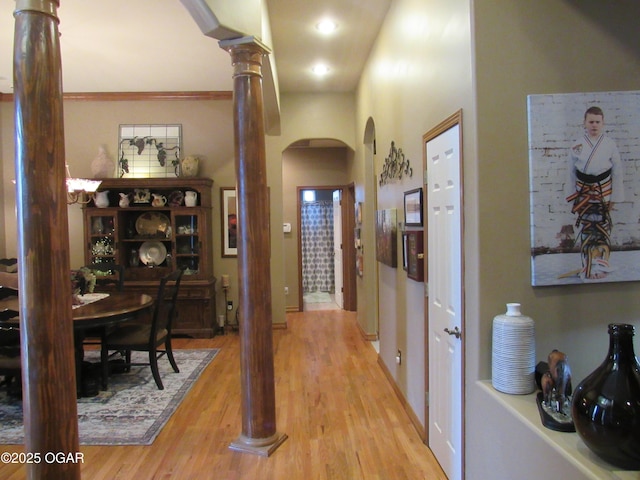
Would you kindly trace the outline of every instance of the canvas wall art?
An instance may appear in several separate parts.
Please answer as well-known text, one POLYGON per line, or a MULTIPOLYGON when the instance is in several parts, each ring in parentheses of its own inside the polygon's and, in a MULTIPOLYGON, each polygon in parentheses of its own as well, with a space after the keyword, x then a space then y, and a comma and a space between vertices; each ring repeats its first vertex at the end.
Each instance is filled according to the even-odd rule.
POLYGON ((376 257, 378 261, 393 268, 397 267, 397 209, 385 209, 376 211, 376 257))
POLYGON ((537 286, 632 281, 640 280, 640 169, 640 91, 608 92, 529 95, 528 106, 532 285, 537 286))

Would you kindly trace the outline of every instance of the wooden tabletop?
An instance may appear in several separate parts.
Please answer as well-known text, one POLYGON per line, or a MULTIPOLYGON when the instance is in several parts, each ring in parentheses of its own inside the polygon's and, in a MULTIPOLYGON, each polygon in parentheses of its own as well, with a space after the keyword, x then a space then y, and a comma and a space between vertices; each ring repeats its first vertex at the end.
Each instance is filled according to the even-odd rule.
MULTIPOLYGON (((110 292, 108 297, 73 309, 74 328, 86 328, 116 322, 140 311, 151 307, 154 301, 152 297, 146 294, 131 292, 110 292)), ((11 297, 0 301, 0 311, 7 309, 19 311, 19 300, 15 297, 11 297)), ((19 323, 17 317, 2 323, 8 325, 19 323)))

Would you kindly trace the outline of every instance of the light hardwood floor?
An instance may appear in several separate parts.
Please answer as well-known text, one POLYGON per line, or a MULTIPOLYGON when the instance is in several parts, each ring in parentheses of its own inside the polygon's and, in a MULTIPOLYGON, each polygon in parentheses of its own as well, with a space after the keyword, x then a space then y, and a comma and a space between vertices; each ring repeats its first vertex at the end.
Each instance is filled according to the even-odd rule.
MULTIPOLYGON (((290 437, 268 458, 232 451, 227 447, 241 432, 239 369, 239 340, 236 333, 208 339, 176 339, 176 348, 221 348, 220 353, 208 367, 151 446, 82 446, 85 460, 82 470, 82 479, 98 480, 131 479, 311 480, 328 479, 344 480, 447 479, 430 451, 422 442, 377 362, 377 354, 371 345, 359 336, 354 313, 340 311, 314 311, 287 315, 287 330, 274 330, 277 429, 290 437)), ((25 478, 25 469, 0 464, 0 478, 8 480, 25 478)), ((0 451, 23 451, 23 446, 0 445, 0 451)))

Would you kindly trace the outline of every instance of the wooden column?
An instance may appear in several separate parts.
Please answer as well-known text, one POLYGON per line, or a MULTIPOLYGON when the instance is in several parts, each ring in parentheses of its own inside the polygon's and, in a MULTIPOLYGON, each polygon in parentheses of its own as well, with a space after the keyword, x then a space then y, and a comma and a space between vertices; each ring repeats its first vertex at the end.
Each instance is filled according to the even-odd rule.
POLYGON ((14 61, 14 79, 16 171, 19 276, 23 401, 26 451, 33 454, 34 463, 26 464, 29 479, 80 479, 81 463, 69 462, 70 458, 82 460, 75 455, 79 452, 71 296, 67 204, 66 199, 61 67, 57 11, 59 0, 17 0, 15 14, 14 61), (64 454, 64 461, 52 454, 64 454))
POLYGON ((234 121, 238 216, 238 278, 239 290, 242 405, 242 432, 238 439, 231 444, 230 449, 266 456, 270 455, 287 437, 276 431, 274 369, 272 334, 272 313, 270 267, 269 193, 267 188, 263 109, 262 72, 262 58, 270 52, 254 38, 246 38, 220 42, 221 47, 230 52, 234 69, 234 121))

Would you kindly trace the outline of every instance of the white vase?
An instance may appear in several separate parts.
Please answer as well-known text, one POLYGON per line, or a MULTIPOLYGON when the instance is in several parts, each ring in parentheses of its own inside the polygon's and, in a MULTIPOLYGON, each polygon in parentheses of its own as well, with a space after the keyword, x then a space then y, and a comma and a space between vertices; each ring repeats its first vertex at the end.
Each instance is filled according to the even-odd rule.
POLYGON ((492 383, 495 389, 504 393, 513 394, 529 394, 535 390, 535 323, 530 317, 520 314, 520 303, 508 303, 506 313, 495 316, 493 321, 492 348, 492 383))
POLYGON ((92 172, 94 178, 109 178, 113 176, 115 168, 115 162, 108 156, 105 145, 101 145, 98 150, 98 154, 91 164, 91 168, 92 172))

